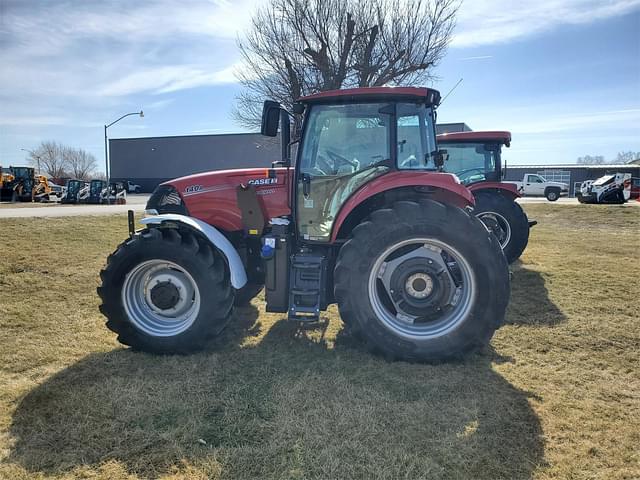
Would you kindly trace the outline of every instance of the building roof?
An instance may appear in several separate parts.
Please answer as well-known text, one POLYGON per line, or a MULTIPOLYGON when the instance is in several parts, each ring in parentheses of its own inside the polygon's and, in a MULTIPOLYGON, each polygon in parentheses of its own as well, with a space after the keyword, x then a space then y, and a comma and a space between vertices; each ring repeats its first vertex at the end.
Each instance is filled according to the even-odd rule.
POLYGON ((417 100, 415 99, 424 100, 428 103, 437 105, 440 101, 440 92, 436 90, 424 87, 364 87, 360 88, 355 88, 325 91, 302 97, 297 101, 304 103, 321 103, 335 101, 341 101, 348 102, 352 101, 377 100, 383 101, 388 100, 400 100, 404 99, 417 100))
POLYGON ((493 141, 497 141, 503 143, 507 146, 510 146, 511 137, 511 133, 507 131, 470 131, 466 132, 454 132, 439 134, 436 139, 440 142, 472 142, 493 141))
POLYGON ((547 165, 543 164, 532 164, 522 165, 510 163, 508 168, 529 169, 576 169, 580 168, 587 169, 599 169, 603 170, 624 169, 635 169, 640 168, 640 165, 632 164, 575 164, 577 163, 569 164, 551 164, 547 165))

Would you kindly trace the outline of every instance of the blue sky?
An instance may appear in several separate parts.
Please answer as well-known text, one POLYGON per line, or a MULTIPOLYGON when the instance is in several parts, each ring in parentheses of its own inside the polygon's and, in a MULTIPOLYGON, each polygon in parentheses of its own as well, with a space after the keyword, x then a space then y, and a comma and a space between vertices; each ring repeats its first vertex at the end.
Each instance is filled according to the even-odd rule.
MULTIPOLYGON (((235 40, 247 26, 258 0, 216 1, 103 1, 93 0, 41 1, 0 0, 0 163, 6 165, 24 163, 22 148, 34 148, 43 140, 55 140, 90 151, 103 164, 103 126, 124 113, 144 109, 146 118, 130 117, 109 129, 110 138, 233 132, 242 130, 230 119, 235 95, 240 91, 233 74, 240 61, 235 40)), ((619 150, 640 150, 640 0, 542 0, 535 2, 499 0, 465 0, 459 13, 456 33, 446 57, 436 71, 439 79, 433 86, 445 93, 461 78, 465 79, 438 111, 440 122, 466 121, 473 129, 505 129, 513 132, 513 143, 506 156, 510 163, 573 163, 579 155, 602 155, 612 160, 619 150)))

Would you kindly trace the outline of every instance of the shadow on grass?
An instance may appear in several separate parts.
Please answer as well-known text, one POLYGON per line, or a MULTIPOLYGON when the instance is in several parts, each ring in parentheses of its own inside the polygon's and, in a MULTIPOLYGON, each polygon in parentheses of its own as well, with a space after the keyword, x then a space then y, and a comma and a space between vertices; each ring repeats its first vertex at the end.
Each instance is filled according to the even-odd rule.
POLYGON ((540 422, 529 404, 529 394, 514 387, 492 369, 495 354, 476 355, 463 362, 435 366, 385 362, 341 341, 332 349, 319 331, 281 320, 272 325, 253 347, 240 347, 245 337, 260 334, 256 308, 241 309, 238 321, 210 351, 189 356, 152 356, 123 349, 88 356, 35 388, 19 403, 10 429, 15 442, 9 458, 33 473, 58 474, 115 460, 130 472, 151 479, 187 464, 215 477, 214 470, 226 478, 530 478, 535 468, 544 461, 540 422))
POLYGON ((552 326, 566 321, 566 317, 555 304, 551 301, 546 284, 550 279, 549 275, 526 268, 518 261, 512 265, 511 294, 509 306, 507 311, 506 324, 525 325, 541 325, 552 326))

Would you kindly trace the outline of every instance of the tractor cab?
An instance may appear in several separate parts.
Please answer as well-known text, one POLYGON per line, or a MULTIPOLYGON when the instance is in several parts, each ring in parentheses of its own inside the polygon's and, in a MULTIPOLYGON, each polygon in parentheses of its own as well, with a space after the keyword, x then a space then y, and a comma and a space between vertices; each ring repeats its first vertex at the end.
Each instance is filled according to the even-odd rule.
POLYGON ((107 202, 108 194, 108 185, 106 181, 98 179, 90 180, 88 203, 93 204, 101 204, 107 202))
MULTIPOLYGON (((335 223, 342 208, 349 198, 363 186, 386 174, 411 175, 420 172, 437 172, 442 166, 442 158, 437 149, 435 134, 435 108, 439 100, 439 92, 430 89, 408 88, 382 88, 377 92, 373 89, 356 89, 321 93, 301 98, 294 108, 305 115, 301 137, 293 141, 298 143, 294 186, 296 230, 301 240, 327 243, 336 237, 335 223)), ((288 146, 289 118, 288 113, 272 114, 273 110, 284 112, 272 102, 265 102, 262 134, 274 136, 280 119, 284 145, 282 165, 290 165, 288 146)))
POLYGON ((482 132, 457 132, 438 135, 438 145, 446 151, 448 158, 445 163, 445 171, 456 174, 462 183, 467 186, 480 182, 500 182, 503 177, 503 169, 501 155, 502 146, 510 147, 511 132, 503 131, 484 131, 482 132))

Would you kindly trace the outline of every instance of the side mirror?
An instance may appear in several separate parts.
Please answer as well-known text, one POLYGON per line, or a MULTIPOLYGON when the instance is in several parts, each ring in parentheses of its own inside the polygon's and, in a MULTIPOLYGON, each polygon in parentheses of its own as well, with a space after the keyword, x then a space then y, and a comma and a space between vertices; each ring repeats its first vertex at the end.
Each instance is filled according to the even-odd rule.
POLYGON ((266 100, 263 105, 263 108, 261 124, 261 134, 265 136, 273 137, 277 136, 277 134, 281 108, 279 103, 271 100, 266 100))
POLYGON ((439 169, 441 169, 444 167, 444 163, 448 160, 449 154, 448 156, 448 151, 445 149, 439 149, 436 153, 434 159, 435 166, 439 169))

